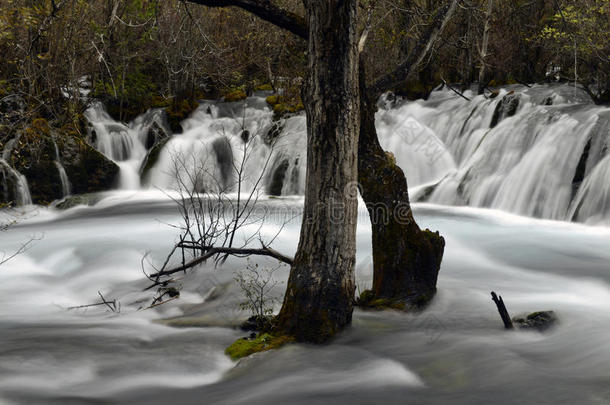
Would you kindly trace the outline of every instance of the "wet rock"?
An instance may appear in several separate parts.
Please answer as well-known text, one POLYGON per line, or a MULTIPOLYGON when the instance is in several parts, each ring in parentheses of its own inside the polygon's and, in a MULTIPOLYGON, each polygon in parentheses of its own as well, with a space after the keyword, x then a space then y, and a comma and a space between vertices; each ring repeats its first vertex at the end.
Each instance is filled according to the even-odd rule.
POLYGON ((490 128, 494 128, 496 126, 504 119, 515 115, 519 105, 520 99, 518 95, 512 91, 503 97, 497 105, 494 111, 490 125, 490 128))
POLYGON ((266 193, 271 196, 279 196, 281 195, 288 168, 289 168, 289 163, 288 159, 283 159, 277 164, 275 166, 272 172, 272 174, 266 188, 266 193))
POLYGON ((221 179, 223 187, 228 188, 232 187, 233 163, 233 159, 232 148, 230 142, 227 138, 222 137, 215 140, 212 144, 212 148, 216 156, 217 162, 217 166, 221 179))
POLYGON ((73 195, 107 190, 113 187, 119 171, 118 166, 88 144, 81 138, 71 133, 65 133, 49 126, 45 119, 36 119, 22 133, 14 143, 6 159, 8 164, 26 178, 33 203, 40 204, 48 204, 55 200, 63 197, 62 184, 57 162, 61 162, 70 183, 73 195))
POLYGON ((84 194, 78 195, 70 196, 56 202, 54 206, 57 209, 61 210, 65 210, 79 206, 92 206, 99 201, 99 197, 95 194, 84 194))
POLYGON ((162 150, 169 140, 170 138, 168 137, 156 143, 149 151, 142 162, 140 169, 140 176, 143 184, 149 183, 149 176, 150 170, 154 167, 158 160, 162 150))
POLYGON ((530 314, 524 317, 517 317, 513 318, 514 325, 521 329, 537 330, 541 332, 546 331, 553 327, 558 323, 558 319, 554 311, 538 311, 530 314))
POLYGON ((147 150, 152 149, 157 143, 162 141, 170 136, 157 122, 153 122, 149 129, 147 134, 145 146, 147 150))

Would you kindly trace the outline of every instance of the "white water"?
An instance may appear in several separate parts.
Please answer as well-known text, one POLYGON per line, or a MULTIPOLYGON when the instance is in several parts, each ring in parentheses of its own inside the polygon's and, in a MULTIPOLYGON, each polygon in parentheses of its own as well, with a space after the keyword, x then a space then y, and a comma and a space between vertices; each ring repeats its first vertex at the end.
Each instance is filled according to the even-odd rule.
MULTIPOLYGON (((416 204, 414 213, 421 226, 439 230, 448 240, 436 298, 430 308, 420 315, 385 312, 355 312, 353 326, 327 346, 294 345, 235 364, 222 353, 226 346, 244 334, 230 326, 248 315, 238 309, 244 297, 231 277, 246 264, 244 259, 232 258, 218 270, 209 264, 181 276, 184 287, 181 299, 150 310, 137 310, 150 304, 151 293, 141 291, 147 284, 140 267, 143 252, 151 252, 153 260, 161 261, 176 236, 176 230, 164 224, 179 221, 173 202, 159 192, 122 192, 108 193, 95 207, 78 207, 61 213, 47 208, 5 233, 0 233, 0 247, 10 253, 32 235, 45 235, 31 250, 0 267, 0 403, 19 404, 112 403, 131 404, 174 403, 266 404, 271 403, 322 404, 355 403, 366 404, 411 402, 421 404, 467 404, 487 402, 537 404, 575 403, 602 404, 610 401, 610 275, 608 271, 610 232, 604 228, 518 217, 497 211, 416 204), (511 314, 550 309, 557 311, 562 323, 550 333, 505 332, 489 294, 492 289, 502 293, 511 314), (102 307, 67 310, 71 306, 98 302, 98 291, 122 304, 118 315, 102 307), (190 327, 171 328, 162 321, 190 327)), ((361 203, 357 239, 357 283, 362 289, 370 286, 372 275, 370 223, 361 203)), ((262 235, 273 235, 302 204, 302 199, 265 199, 260 202, 271 209, 262 235)), ((289 222, 273 247, 289 255, 295 252, 299 234, 300 217, 289 222)), ((287 268, 277 272, 279 281, 286 281, 287 268)), ((274 294, 281 298, 285 284, 280 284, 274 294)), ((272 265, 271 259, 254 259, 262 265, 272 265)))
MULTIPOLYGON (((583 99, 564 86, 535 86, 530 89, 515 85, 520 101, 516 115, 502 120, 495 128, 489 129, 495 107, 507 92, 504 88, 496 99, 486 99, 482 96, 475 96, 469 91, 465 94, 473 99, 469 102, 448 91, 434 92, 428 101, 418 101, 405 104, 398 108, 381 112, 381 116, 413 117, 420 123, 430 128, 438 137, 457 163, 455 170, 448 170, 446 176, 432 188, 427 189, 433 193, 426 200, 435 203, 495 208, 523 215, 560 220, 575 220, 592 223, 610 222, 608 214, 607 183, 601 174, 610 142, 610 109, 582 103, 583 99), (573 182, 582 155, 588 142, 590 146, 583 183, 575 196, 573 182), (549 96, 553 99, 553 106, 541 105, 549 96)), ((431 161, 430 170, 436 170, 431 161)))
MULTIPOLYGON (((355 311, 352 327, 327 346, 292 345, 283 349, 234 364, 222 350, 243 333, 232 327, 248 315, 238 308, 244 298, 232 276, 246 265, 242 258, 230 258, 220 269, 208 264, 180 276, 183 289, 179 300, 147 310, 152 298, 140 265, 145 252, 158 265, 178 235, 170 225, 180 221, 174 203, 162 192, 146 189, 175 187, 175 155, 208 173, 198 184, 203 190, 232 188, 231 170, 249 150, 244 166, 246 192, 261 175, 267 185, 282 166, 282 195, 300 194, 303 190, 305 167, 305 120, 302 115, 286 119, 280 137, 273 143, 266 138, 272 116, 262 97, 251 97, 245 110, 242 104, 204 103, 165 145, 154 168, 141 183, 140 169, 151 124, 165 125, 153 110, 128 125, 115 122, 98 106, 88 111, 97 148, 121 166, 121 191, 102 193, 94 207, 77 207, 63 212, 45 208, 0 236, 0 246, 8 255, 32 236, 43 237, 34 247, 0 268, 0 403, 125 403, 318 404, 399 402, 468 404, 484 402, 542 404, 570 403, 601 404, 610 403, 610 275, 609 228, 528 218, 496 210, 414 203, 414 215, 421 226, 440 231, 447 243, 435 300, 423 314, 355 311), (511 314, 553 309, 562 322, 550 333, 505 332, 488 293, 493 289, 503 295, 511 314), (81 309, 67 308, 99 301, 98 292, 120 303, 121 313, 111 313, 103 306, 81 309), (241 137, 244 127, 249 132, 248 143, 241 137)), ((496 101, 476 97, 469 103, 448 92, 436 92, 431 99, 379 110, 376 118, 380 139, 408 175, 412 193, 436 202, 477 205, 533 215, 601 224, 608 220, 610 197, 606 110, 580 103, 560 88, 540 88, 526 91, 516 116, 502 120, 493 130, 488 129, 496 101), (588 137, 592 139, 583 182, 575 193, 571 184, 588 137), (555 106, 540 106, 542 100, 553 93, 555 106)), ((260 199, 266 219, 260 233, 269 237, 284 229, 272 247, 291 256, 298 243, 302 198, 260 199)), ((357 236, 357 284, 361 290, 372 285, 370 222, 361 202, 357 236)), ((284 284, 279 284, 273 294, 281 301, 284 284)), ((287 281, 286 269, 277 272, 278 282, 287 281)), ((262 265, 273 265, 271 259, 254 259, 262 265)))
POLYGON ((141 185, 140 178, 138 174, 141 164, 147 153, 145 146, 149 130, 155 122, 163 129, 163 124, 160 111, 152 110, 140 116, 128 124, 115 121, 107 114, 102 105, 98 103, 86 111, 85 115, 92 126, 89 136, 94 147, 118 165, 120 169, 119 188, 132 190, 139 189, 141 185))
POLYGON ((12 190, 17 205, 28 205, 32 204, 32 200, 27 181, 24 175, 21 174, 11 167, 4 159, 0 159, 0 170, 5 191, 11 187, 7 177, 11 177, 13 185, 12 190))
MULTIPOLYGON (((414 199, 443 204, 494 208, 523 215, 560 220, 574 220, 593 224, 610 223, 610 187, 605 179, 610 167, 607 157, 610 144, 610 109, 593 106, 584 93, 563 85, 543 86, 536 85, 531 88, 516 86, 501 90, 498 97, 491 99, 465 92, 472 101, 466 101, 449 90, 435 91, 428 100, 394 104, 383 99, 375 119, 381 146, 393 153, 397 162, 405 171, 414 199), (495 108, 509 91, 515 91, 520 103, 515 116, 505 117, 491 130, 490 125, 495 108), (573 184, 579 163, 587 144, 588 153, 583 172, 584 178, 573 184), (553 105, 545 105, 550 99, 553 105)), ((145 143, 148 131, 154 121, 162 124, 159 111, 150 111, 127 125, 113 121, 99 105, 86 112, 96 134, 95 146, 104 154, 118 163, 121 169, 120 187, 126 189, 150 188, 173 189, 178 173, 201 171, 206 174, 199 180, 199 190, 235 190, 235 167, 239 167, 245 154, 247 158, 243 171, 247 176, 241 187, 249 191, 260 177, 268 188, 279 174, 282 195, 302 194, 304 190, 307 133, 303 114, 281 121, 282 132, 275 142, 268 142, 272 113, 264 101, 262 93, 241 103, 204 102, 183 124, 183 133, 172 137, 165 145, 153 169, 142 178, 140 171, 146 152, 145 143), (248 143, 241 138, 244 129, 249 132, 248 143)))
POLYGON ((59 175, 62 188, 62 193, 63 197, 71 195, 71 184, 67 174, 61 160, 57 143, 54 138, 53 140, 56 158, 54 163, 58 170, 59 175))

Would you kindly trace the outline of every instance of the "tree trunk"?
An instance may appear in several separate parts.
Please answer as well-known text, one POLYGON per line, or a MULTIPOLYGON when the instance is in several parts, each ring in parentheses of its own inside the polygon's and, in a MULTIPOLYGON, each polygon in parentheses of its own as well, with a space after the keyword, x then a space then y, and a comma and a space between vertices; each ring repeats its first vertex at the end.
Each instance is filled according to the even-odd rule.
POLYGON ((490 23, 493 7, 493 0, 488 0, 488 6, 486 12, 481 48, 479 49, 480 65, 478 81, 478 93, 479 95, 483 94, 486 86, 486 60, 488 49, 489 39, 490 23))
POLYGON ((365 300, 361 300, 361 305, 388 306, 404 308, 420 308, 430 301, 436 291, 436 284, 444 249, 444 238, 437 233, 428 230, 422 231, 414 220, 410 206, 406 178, 401 168, 397 166, 392 155, 385 152, 378 141, 375 125, 376 102, 363 91, 365 84, 364 64, 360 63, 361 113, 358 171, 362 197, 366 205, 371 220, 374 270, 372 292, 365 300))
POLYGON ((307 114, 307 132, 308 136, 307 171, 304 210, 299 244, 290 275, 282 308, 277 318, 277 331, 294 336, 297 341, 324 342, 351 322, 355 288, 354 266, 355 262, 355 240, 357 216, 357 146, 359 130, 359 113, 358 60, 356 31, 357 27, 357 0, 304 0, 309 22, 308 66, 309 70, 303 96, 307 114))

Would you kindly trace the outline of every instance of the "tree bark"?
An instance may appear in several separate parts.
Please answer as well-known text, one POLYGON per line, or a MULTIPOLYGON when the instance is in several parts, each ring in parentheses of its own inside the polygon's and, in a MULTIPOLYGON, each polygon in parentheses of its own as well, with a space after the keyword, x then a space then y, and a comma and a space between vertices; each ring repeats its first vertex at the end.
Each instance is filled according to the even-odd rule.
POLYGON ((299 243, 289 278, 282 308, 276 320, 278 331, 295 337, 296 341, 319 342, 326 341, 351 322, 355 288, 354 266, 355 262, 355 242, 357 215, 357 148, 359 129, 359 101, 357 36, 357 0, 304 0, 309 21, 308 76, 303 93, 307 117, 308 144, 306 185, 303 218, 299 243))
POLYGON ((488 50, 490 26, 490 22, 493 8, 493 0, 489 0, 485 16, 485 20, 481 46, 479 50, 480 66, 478 80, 478 93, 479 95, 483 94, 486 86, 486 59, 488 50))
POLYGON ((427 230, 422 231, 414 220, 410 206, 406 178, 401 168, 395 164, 394 157, 384 151, 379 142, 375 126, 376 101, 362 91, 365 85, 364 63, 360 63, 361 117, 358 155, 358 171, 362 197, 367 207, 372 227, 372 240, 374 271, 372 292, 361 304, 365 306, 384 299, 385 305, 404 308, 420 308, 429 302, 436 292, 436 284, 444 249, 445 242, 442 236, 427 230))

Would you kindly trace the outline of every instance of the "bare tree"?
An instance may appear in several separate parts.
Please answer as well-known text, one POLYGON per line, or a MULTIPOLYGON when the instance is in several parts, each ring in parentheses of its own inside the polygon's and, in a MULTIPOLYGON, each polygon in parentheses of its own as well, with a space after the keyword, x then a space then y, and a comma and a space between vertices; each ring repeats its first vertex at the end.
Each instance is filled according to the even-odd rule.
MULTIPOLYGON (((181 218, 179 223, 170 225, 179 231, 178 239, 159 268, 149 263, 155 270, 151 275, 144 272, 153 283, 145 289, 157 288, 157 295, 153 300, 154 306, 166 299, 174 299, 178 293, 177 281, 172 275, 183 272, 209 260, 220 266, 231 255, 242 257, 253 255, 269 256, 285 263, 292 264, 293 259, 278 252, 270 247, 285 225, 292 217, 288 214, 277 233, 266 239, 261 232, 266 220, 266 209, 259 203, 273 150, 277 145, 273 142, 268 145, 264 143, 260 131, 241 137, 242 149, 234 152, 227 136, 222 129, 216 139, 201 145, 203 154, 177 151, 172 151, 172 177, 175 181, 174 192, 166 193, 175 203, 181 218), (252 175, 249 170, 249 162, 256 148, 268 148, 266 159, 257 174, 252 175), (237 158, 219 163, 218 156, 233 157, 237 153, 237 158), (254 242, 261 245, 256 248, 250 247, 254 242)), ((240 119, 241 132, 247 131, 245 113, 240 119)))

